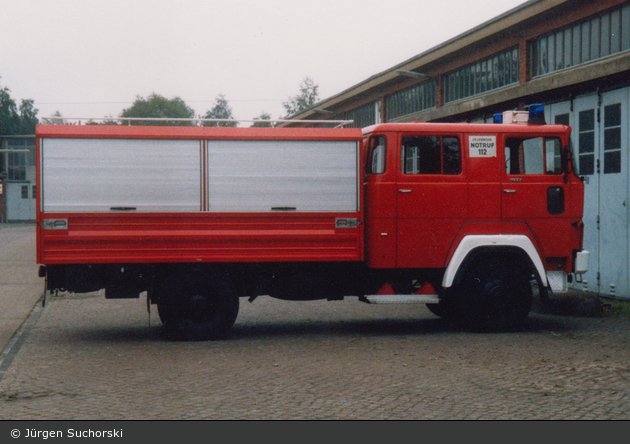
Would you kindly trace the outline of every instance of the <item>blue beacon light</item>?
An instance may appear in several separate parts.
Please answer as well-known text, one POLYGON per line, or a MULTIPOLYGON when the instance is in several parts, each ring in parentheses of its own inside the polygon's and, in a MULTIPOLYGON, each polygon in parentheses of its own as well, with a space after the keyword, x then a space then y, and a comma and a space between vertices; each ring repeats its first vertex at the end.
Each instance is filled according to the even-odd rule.
POLYGON ((528 124, 538 125, 542 125, 546 124, 545 120, 544 109, 544 104, 531 104, 529 107, 529 113, 528 124))

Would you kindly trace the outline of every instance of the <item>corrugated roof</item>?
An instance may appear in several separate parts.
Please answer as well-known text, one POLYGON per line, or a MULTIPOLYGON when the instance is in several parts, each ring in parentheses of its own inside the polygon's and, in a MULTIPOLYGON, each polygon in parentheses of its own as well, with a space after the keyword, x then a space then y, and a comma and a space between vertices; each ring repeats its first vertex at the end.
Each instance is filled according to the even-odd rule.
POLYGON ((499 32, 503 31, 517 24, 534 17, 571 0, 530 0, 494 18, 439 45, 434 47, 384 71, 374 75, 363 81, 335 95, 321 101, 308 109, 289 117, 292 121, 304 119, 308 116, 317 113, 316 108, 324 109, 368 91, 400 76, 396 71, 401 69, 412 71, 444 57, 467 46, 471 45, 499 32))

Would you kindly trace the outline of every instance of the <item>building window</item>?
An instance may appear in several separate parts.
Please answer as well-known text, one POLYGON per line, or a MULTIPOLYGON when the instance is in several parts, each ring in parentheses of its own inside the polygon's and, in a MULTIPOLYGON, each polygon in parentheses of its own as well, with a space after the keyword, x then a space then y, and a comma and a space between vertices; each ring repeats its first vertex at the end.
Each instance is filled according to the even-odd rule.
POLYGON ((530 42, 531 70, 532 77, 540 76, 585 63, 630 49, 630 4, 570 26, 540 37, 530 42))
POLYGON ((13 181, 22 181, 26 180, 26 152, 8 152, 8 161, 9 165, 8 172, 8 180, 13 181))
POLYGON ((578 137, 579 175, 590 175, 594 174, 595 158, 595 111, 591 109, 591 110, 580 111, 578 122, 578 137))
POLYGON ((513 48, 509 50, 455 71, 445 76, 445 102, 451 102, 516 83, 519 81, 519 55, 518 48, 513 48))
POLYGON ((554 121, 555 124, 570 126, 570 115, 567 113, 564 114, 556 115, 554 121))
POLYGON ((346 113, 346 120, 353 120, 353 123, 348 127, 363 128, 380 122, 380 101, 375 101, 346 113))
POLYGON ((34 165, 34 150, 35 144, 34 139, 10 139, 7 141, 8 155, 8 167, 7 169, 9 181, 23 181, 27 179, 27 168, 34 165))
POLYGON ((621 120, 621 104, 617 104, 609 105, 604 108, 604 174, 621 173, 621 141, 622 137, 621 120))
POLYGON ((386 97, 386 112, 388 121, 401 117, 428 109, 436 106, 436 91, 437 83, 434 79, 394 93, 386 97))

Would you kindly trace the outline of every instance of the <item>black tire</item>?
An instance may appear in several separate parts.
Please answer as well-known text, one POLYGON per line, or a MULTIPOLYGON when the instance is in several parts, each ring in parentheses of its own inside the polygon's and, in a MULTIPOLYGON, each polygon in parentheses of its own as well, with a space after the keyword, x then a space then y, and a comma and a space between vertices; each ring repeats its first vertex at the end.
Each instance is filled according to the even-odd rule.
POLYGON ((183 274, 171 279, 167 286, 170 294, 161 298, 158 302, 158 312, 168 337, 176 340, 189 341, 215 340, 225 338, 237 318, 239 307, 239 299, 228 276, 221 273, 212 273, 211 275, 193 276, 183 274))
POLYGON ((461 284, 458 288, 457 302, 454 307, 457 321, 465 327, 474 331, 512 331, 520 327, 531 310, 533 297, 529 273, 515 263, 508 260, 494 259, 477 262, 471 269, 467 271, 461 284))
POLYGON ((459 287, 455 286, 450 288, 444 288, 440 287, 436 284, 433 288, 440 288, 439 293, 439 303, 435 304, 426 304, 428 309, 435 315, 448 321, 452 321, 456 320, 457 311, 456 308, 456 304, 460 302, 458 298, 459 287))
POLYGON ((441 318, 447 319, 451 319, 453 316, 453 310, 443 302, 435 304, 426 304, 427 308, 435 315, 441 318))

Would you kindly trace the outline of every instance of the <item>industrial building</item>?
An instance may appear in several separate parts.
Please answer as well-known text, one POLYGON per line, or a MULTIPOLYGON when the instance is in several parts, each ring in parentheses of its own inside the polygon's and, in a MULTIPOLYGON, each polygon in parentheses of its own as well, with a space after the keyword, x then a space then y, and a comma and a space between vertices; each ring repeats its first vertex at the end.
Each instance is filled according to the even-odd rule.
POLYGON ((35 221, 36 196, 35 175, 35 135, 29 136, 8 136, 0 137, 0 223, 9 222, 35 221))
POLYGON ((477 27, 378 74, 293 116, 294 120, 329 119, 351 119, 358 128, 384 122, 428 121, 441 122, 489 122, 494 114, 507 110, 524 109, 531 103, 544 103, 547 122, 572 125, 572 143, 579 171, 585 182, 585 248, 591 252, 590 270, 581 283, 574 283, 575 287, 619 298, 630 299, 630 261, 629 232, 630 186, 628 175, 630 156, 629 112, 630 90, 630 2, 619 0, 531 0, 477 27))

